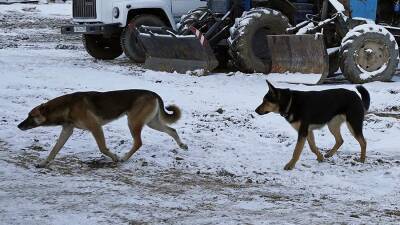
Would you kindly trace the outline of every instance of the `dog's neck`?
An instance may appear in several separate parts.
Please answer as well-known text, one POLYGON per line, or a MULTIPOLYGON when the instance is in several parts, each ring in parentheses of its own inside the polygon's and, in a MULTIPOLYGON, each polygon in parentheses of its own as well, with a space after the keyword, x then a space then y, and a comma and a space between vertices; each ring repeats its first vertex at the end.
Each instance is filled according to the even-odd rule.
POLYGON ((291 92, 290 94, 290 97, 288 102, 284 110, 282 111, 280 111, 280 115, 286 119, 288 119, 290 115, 289 114, 290 109, 291 109, 293 97, 291 92))

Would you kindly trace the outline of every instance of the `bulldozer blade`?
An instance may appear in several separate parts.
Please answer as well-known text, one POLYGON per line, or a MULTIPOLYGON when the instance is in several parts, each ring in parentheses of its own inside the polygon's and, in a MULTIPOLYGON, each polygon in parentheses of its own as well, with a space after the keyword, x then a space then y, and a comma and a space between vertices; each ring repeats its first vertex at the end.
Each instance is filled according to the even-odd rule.
POLYGON ((272 63, 270 72, 273 79, 275 79, 291 83, 321 84, 328 77, 329 71, 329 58, 322 35, 314 34, 313 35, 307 34, 305 35, 270 35, 267 37, 268 41, 268 45, 270 50, 271 62, 272 63), (276 73, 282 73, 286 75, 278 74, 273 74, 276 73))
POLYGON ((146 52, 146 59, 144 67, 153 70, 184 73, 188 71, 202 70, 207 71, 212 71, 218 66, 218 62, 211 48, 205 40, 203 35, 203 40, 195 35, 176 35, 172 33, 166 34, 144 33, 142 32, 138 35, 146 52))

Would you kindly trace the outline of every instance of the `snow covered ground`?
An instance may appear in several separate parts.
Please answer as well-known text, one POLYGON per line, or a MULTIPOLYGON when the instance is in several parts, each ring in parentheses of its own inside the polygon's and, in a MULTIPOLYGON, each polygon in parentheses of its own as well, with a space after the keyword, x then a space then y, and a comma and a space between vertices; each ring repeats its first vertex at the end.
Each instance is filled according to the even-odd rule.
MULTIPOLYGON (((268 76, 236 73, 230 74, 219 73, 204 77, 148 71, 131 64, 123 57, 107 62, 94 60, 84 53, 78 37, 64 37, 59 34, 59 25, 69 22, 69 5, 56 4, 62 13, 52 14, 50 9, 40 5, 32 12, 20 11, 24 7, 35 7, 27 5, 0 6, 0 224, 225 224, 400 224, 400 123, 400 77, 395 77, 392 83, 375 82, 364 85, 371 93, 371 109, 365 120, 365 136, 368 143, 366 164, 362 164, 353 160, 359 156, 359 146, 344 126, 342 130, 345 142, 337 155, 319 164, 307 145, 294 171, 284 171, 283 167, 291 157, 296 139, 296 132, 278 115, 269 114, 261 117, 253 113, 267 90, 265 80, 268 76), (38 169, 33 166, 48 154, 61 128, 39 128, 25 132, 18 130, 16 126, 34 106, 60 95, 76 91, 95 90, 102 91, 133 88, 149 89, 159 93, 167 104, 178 104, 183 110, 183 118, 174 125, 185 143, 189 145, 189 151, 180 150, 169 136, 147 128, 143 132, 144 146, 126 163, 116 164, 102 157, 89 133, 77 130, 48 169, 38 169)), ((125 117, 104 127, 108 147, 119 155, 125 154, 132 144, 125 117)), ((317 90, 341 87, 354 90, 354 86, 343 81, 334 84, 318 86, 299 85, 275 82, 276 86, 304 90, 317 90)), ((325 128, 315 133, 318 146, 325 152, 335 143, 332 135, 325 128)))

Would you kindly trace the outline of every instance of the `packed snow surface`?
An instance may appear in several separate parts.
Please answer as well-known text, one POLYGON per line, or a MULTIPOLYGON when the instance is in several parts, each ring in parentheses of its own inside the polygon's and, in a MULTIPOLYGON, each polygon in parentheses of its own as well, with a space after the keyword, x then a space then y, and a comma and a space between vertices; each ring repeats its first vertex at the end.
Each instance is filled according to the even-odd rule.
MULTIPOLYGON (((289 83, 278 74, 267 75, 218 72, 205 76, 149 71, 132 64, 125 56, 111 61, 95 61, 83 49, 79 37, 63 36, 59 35, 59 27, 70 20, 46 12, 54 10, 48 5, 49 9, 38 12, 5 11, 0 5, 0 154, 0 224, 207 224, 398 224, 400 219, 400 123, 400 79, 396 76, 392 83, 375 82, 364 85, 371 94, 371 108, 364 121, 364 133, 368 143, 366 164, 355 162, 360 152, 358 144, 344 125, 342 132, 345 141, 337 155, 319 164, 307 145, 295 169, 289 172, 282 169, 292 156, 297 134, 285 120, 277 114, 257 115, 254 111, 267 91, 266 79, 270 79, 277 87, 301 90, 317 90, 340 88, 355 90, 355 86, 339 78, 319 86, 289 83), (54 162, 47 169, 38 169, 33 165, 48 155, 60 132, 60 127, 43 127, 24 132, 17 129, 17 124, 24 119, 32 108, 57 96, 77 91, 104 91, 135 88, 152 90, 161 95, 166 104, 177 104, 183 111, 182 120, 172 125, 189 147, 188 151, 181 150, 169 136, 147 128, 142 133, 144 145, 128 162, 115 164, 102 156, 89 132, 76 130, 54 162)), ((132 142, 125 117, 104 126, 108 148, 120 156, 131 148, 132 142)), ((324 153, 334 145, 334 137, 324 128, 315 132, 317 144, 324 153)), ((69 9, 70 5, 54 4, 55 8, 69 9)), ((21 7, 43 7, 29 4, 21 7)), ((307 75, 297 74, 305 79, 307 75)))

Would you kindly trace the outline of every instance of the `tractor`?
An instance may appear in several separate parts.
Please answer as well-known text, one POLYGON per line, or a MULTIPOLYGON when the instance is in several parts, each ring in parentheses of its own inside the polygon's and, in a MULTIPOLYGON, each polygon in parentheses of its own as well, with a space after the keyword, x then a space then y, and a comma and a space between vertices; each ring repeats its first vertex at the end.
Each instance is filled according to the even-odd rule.
POLYGON ((353 83, 362 83, 374 81, 390 81, 396 70, 399 62, 399 53, 396 38, 400 33, 400 1, 383 0, 307 0, 209 0, 207 6, 192 10, 181 18, 177 31, 164 27, 154 27, 144 26, 137 28, 137 34, 146 52, 146 62, 145 66, 151 69, 184 72, 188 70, 194 70, 201 69, 211 71, 218 67, 225 67, 229 61, 238 70, 245 72, 267 73, 301 73, 318 75, 314 83, 323 83, 328 76, 333 74, 340 68, 344 76, 353 83))

